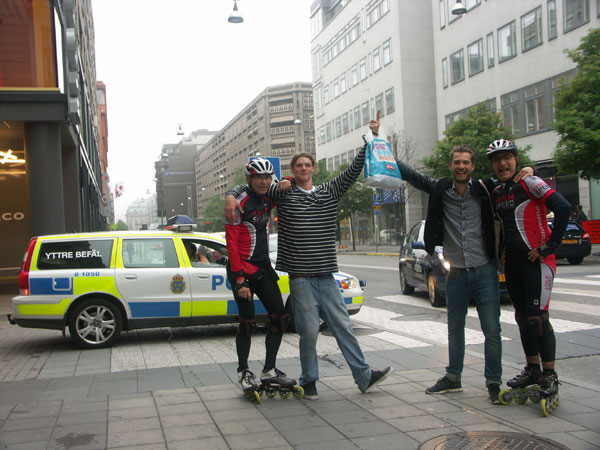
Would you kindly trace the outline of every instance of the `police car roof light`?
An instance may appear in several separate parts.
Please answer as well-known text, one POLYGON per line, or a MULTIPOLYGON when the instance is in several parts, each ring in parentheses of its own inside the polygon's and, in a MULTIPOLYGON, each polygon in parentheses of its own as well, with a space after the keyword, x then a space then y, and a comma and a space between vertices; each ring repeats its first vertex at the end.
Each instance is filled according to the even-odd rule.
POLYGON ((176 215, 168 218, 167 223, 165 229, 170 230, 182 232, 185 231, 194 231, 196 227, 196 223, 188 216, 184 215, 176 215))

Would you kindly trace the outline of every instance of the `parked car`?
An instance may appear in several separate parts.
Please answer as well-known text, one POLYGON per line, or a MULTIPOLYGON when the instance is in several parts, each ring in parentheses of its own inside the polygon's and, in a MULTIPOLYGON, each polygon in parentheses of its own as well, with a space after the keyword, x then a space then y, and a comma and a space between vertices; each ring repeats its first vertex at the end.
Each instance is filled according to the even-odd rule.
MULTIPOLYGON (((435 247, 434 254, 430 255, 426 252, 424 244, 424 231, 425 221, 423 220, 411 228, 404 242, 399 255, 399 278, 402 293, 408 295, 414 294, 415 288, 427 291, 431 305, 435 307, 446 306, 446 285, 447 277, 451 267, 449 262, 445 260, 442 246, 435 247)), ((498 273, 502 298, 508 299, 504 273, 498 273)))
MULTIPOLYGON (((567 259, 568 263, 574 265, 581 264, 584 258, 591 254, 591 240, 590 236, 580 225, 575 222, 570 220, 563 236, 561 243, 555 253, 556 259, 567 259)), ((549 219, 548 224, 552 230, 553 222, 549 219)))
MULTIPOLYGON (((12 299, 12 314, 8 315, 9 322, 24 327, 64 330, 68 327, 73 341, 82 348, 98 348, 109 347, 117 341, 121 331, 168 326, 172 327, 235 322, 238 311, 226 274, 227 252, 225 239, 217 234, 192 232, 192 225, 175 223, 168 231, 126 231, 49 235, 32 238, 27 246, 19 276, 20 294, 12 299), (204 255, 200 261, 189 255, 194 252, 204 255)), ((358 279, 348 274, 334 274, 350 314, 360 311, 363 299, 363 290, 358 279)), ((278 283, 286 302, 289 294, 289 275, 284 272, 278 272, 280 279, 278 283)), ((267 314, 261 303, 255 298, 256 319, 267 320, 267 314)))

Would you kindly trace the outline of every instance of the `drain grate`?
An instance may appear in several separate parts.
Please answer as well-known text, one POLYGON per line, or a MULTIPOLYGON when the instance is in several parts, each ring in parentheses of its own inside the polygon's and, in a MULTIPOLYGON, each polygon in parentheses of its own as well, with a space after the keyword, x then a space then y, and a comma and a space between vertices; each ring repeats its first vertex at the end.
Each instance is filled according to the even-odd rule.
POLYGON ((456 433, 440 436, 423 443, 418 450, 478 450, 482 449, 493 450, 568 450, 568 448, 549 439, 539 437, 523 433, 501 432, 466 432, 462 433, 456 433))

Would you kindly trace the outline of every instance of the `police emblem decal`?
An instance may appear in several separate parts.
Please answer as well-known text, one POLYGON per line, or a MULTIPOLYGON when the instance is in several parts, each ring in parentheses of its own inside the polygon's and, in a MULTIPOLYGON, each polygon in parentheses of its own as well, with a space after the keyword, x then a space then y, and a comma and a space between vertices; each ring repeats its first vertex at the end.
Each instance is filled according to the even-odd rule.
POLYGON ((171 291, 175 294, 182 294, 185 290, 186 286, 185 285, 184 277, 178 274, 173 277, 171 284, 170 282, 170 287, 171 291))

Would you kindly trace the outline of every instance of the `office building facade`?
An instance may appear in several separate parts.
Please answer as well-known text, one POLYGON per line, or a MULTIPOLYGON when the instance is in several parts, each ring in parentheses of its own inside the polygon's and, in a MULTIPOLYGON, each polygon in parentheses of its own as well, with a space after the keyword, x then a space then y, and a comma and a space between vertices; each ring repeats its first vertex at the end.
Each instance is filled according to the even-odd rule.
POLYGON ((515 143, 520 147, 531 145, 530 157, 537 162, 537 174, 547 180, 574 205, 580 204, 596 218, 600 218, 600 189, 598 183, 589 183, 571 174, 560 174, 551 160, 559 136, 553 128, 553 100, 562 80, 569 81, 576 73, 576 64, 564 53, 564 49, 576 49, 580 44, 583 36, 600 25, 600 2, 595 0, 469 0, 465 2, 468 9, 466 14, 457 17, 450 12, 455 0, 432 0, 438 129, 442 132, 446 127, 465 114, 467 109, 479 102, 487 102, 492 110, 501 112, 504 123, 516 137, 515 143))
POLYGON ((0 7, 2 22, 0 29, 0 188, 0 244, 3 250, 0 254, 0 279, 14 282, 27 242, 31 236, 69 231, 89 231, 105 229, 109 223, 103 214, 102 165, 100 160, 93 24, 90 0, 67 0, 59 1, 23 0, 18 2, 4 2, 0 7))
POLYGON ((290 175, 289 164, 292 155, 299 152, 315 153, 313 114, 313 96, 311 83, 296 82, 283 85, 268 87, 243 109, 198 152, 195 162, 198 204, 197 217, 205 220, 203 211, 214 196, 224 197, 228 189, 233 186, 235 178, 235 170, 246 164, 250 157, 257 156, 274 157, 279 158, 282 176, 290 175))

